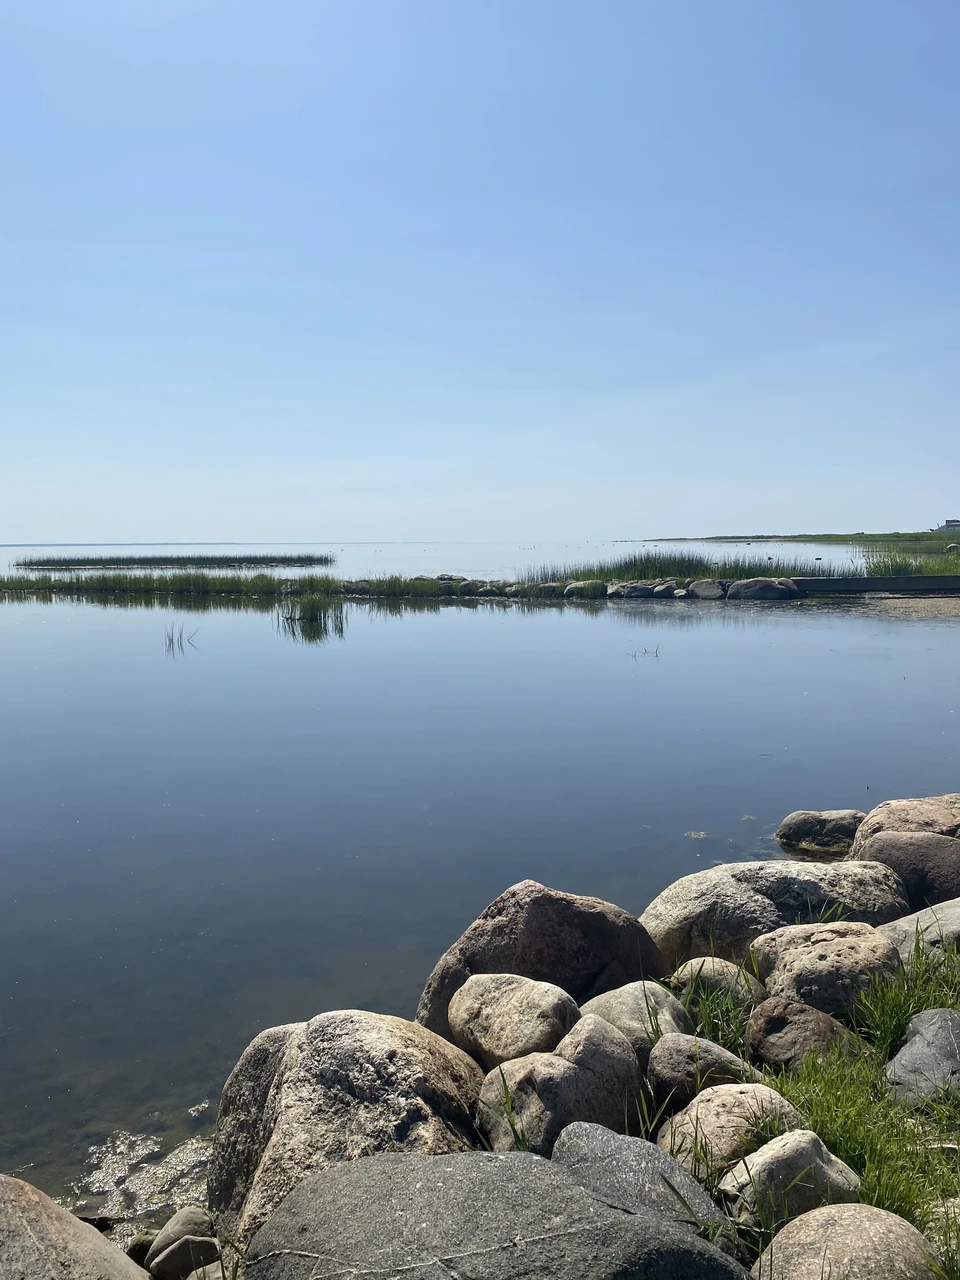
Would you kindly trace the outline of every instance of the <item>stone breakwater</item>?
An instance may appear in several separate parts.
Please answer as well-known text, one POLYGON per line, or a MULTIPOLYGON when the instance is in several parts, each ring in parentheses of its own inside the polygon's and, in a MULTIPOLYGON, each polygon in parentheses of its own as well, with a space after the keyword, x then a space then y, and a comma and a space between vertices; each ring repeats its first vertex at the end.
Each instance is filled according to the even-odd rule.
MULTIPOLYGON (((203 1279, 237 1267, 250 1280, 310 1280, 339 1277, 597 1280, 821 1280, 824 1275, 921 1280, 944 1274, 936 1235, 861 1199, 861 1177, 832 1151, 776 1086, 803 1064, 837 1053, 852 1064, 862 1050, 856 1019, 859 998, 960 939, 960 794, 883 803, 868 814, 850 810, 791 813, 777 833, 789 858, 721 865, 684 877, 656 896, 640 917, 600 899, 563 893, 528 879, 503 891, 440 957, 425 984, 414 1021, 358 1010, 339 1010, 261 1032, 244 1052, 222 1091, 203 1205, 189 1206, 122 1249, 24 1182, 0 1177, 0 1274, 38 1280, 60 1273, 82 1280, 203 1279), (741 1026, 742 1055, 711 1040, 704 1029, 719 1008, 741 1026), (745 1248, 765 1232, 763 1249, 745 1248)), ((884 1087, 893 1099, 911 1104, 960 1092, 960 1011, 918 1009, 888 1061, 884 1087)))
MULTIPOLYGON (((617 600, 646 598, 712 600, 784 600, 801 598, 807 593, 790 578, 759 577, 735 581, 715 579, 690 580, 683 578, 658 579, 647 581, 612 581, 597 579, 529 582, 487 581, 450 574, 441 574, 434 577, 422 575, 409 579, 410 594, 426 594, 441 598, 528 600, 617 600)), ((374 578, 354 581, 344 580, 338 585, 345 596, 376 597, 383 591, 374 578)), ((392 588, 390 594, 398 594, 397 588, 392 588)))

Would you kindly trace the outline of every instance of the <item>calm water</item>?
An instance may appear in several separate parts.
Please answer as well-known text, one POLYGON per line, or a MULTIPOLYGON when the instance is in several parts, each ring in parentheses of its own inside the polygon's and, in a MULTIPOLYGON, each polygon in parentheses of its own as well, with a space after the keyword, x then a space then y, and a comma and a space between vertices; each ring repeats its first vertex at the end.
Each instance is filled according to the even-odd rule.
POLYGON ((738 605, 658 601, 567 607, 456 606, 386 617, 363 605, 347 606, 343 636, 321 645, 298 644, 277 631, 272 615, 0 604, 0 851, 5 863, 0 901, 0 1088, 0 1170, 32 1166, 26 1175, 52 1192, 77 1171, 89 1145, 119 1128, 162 1134, 171 1145, 188 1134, 187 1108, 216 1094, 239 1053, 258 1029, 335 1007, 359 1006, 411 1016, 426 974, 439 954, 498 891, 527 875, 569 891, 599 894, 638 912, 667 882, 716 860, 768 856, 778 820, 795 807, 869 806, 887 797, 959 788, 960 602, 874 601, 842 604, 738 605), (196 636, 182 657, 165 654, 164 632, 182 622, 196 636))

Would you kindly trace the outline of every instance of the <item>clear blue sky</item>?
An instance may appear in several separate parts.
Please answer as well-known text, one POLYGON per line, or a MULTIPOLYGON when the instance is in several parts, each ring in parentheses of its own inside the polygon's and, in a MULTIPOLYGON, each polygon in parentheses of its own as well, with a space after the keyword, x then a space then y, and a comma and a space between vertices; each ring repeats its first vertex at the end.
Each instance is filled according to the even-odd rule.
POLYGON ((4 0, 0 23, 0 541, 146 539, 348 539, 572 537, 924 527, 960 512, 960 259, 960 7, 955 0, 682 0, 230 0, 4 0))

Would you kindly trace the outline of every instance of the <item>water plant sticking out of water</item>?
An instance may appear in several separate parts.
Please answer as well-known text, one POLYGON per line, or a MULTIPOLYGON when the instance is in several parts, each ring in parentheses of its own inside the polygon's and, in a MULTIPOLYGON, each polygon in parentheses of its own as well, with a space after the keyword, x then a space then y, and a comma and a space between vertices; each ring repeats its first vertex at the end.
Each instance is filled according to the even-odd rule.
POLYGON ((337 557, 331 554, 323 554, 263 555, 233 554, 219 555, 176 554, 154 555, 27 556, 14 561, 15 567, 35 571, 83 571, 87 570, 148 568, 165 569, 187 569, 191 568, 224 569, 299 567, 319 567, 332 565, 337 557))

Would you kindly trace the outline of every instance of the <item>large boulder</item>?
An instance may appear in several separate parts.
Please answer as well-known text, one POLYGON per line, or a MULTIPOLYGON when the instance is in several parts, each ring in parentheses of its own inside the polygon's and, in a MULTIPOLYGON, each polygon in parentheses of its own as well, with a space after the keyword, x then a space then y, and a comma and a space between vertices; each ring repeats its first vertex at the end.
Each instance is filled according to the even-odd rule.
POLYGON ((910 906, 914 911, 955 898, 960 894, 960 839, 934 832, 884 830, 870 837, 852 854, 852 858, 884 863, 896 871, 905 886, 910 906))
POLYGON ((587 1012, 552 1053, 534 1053, 496 1067, 483 1081, 477 1113, 477 1125, 494 1151, 509 1151, 521 1146, 539 1155, 549 1156, 562 1129, 577 1121, 588 1121, 622 1132, 635 1115, 641 1079, 634 1050, 624 1034, 600 1018, 587 1012))
POLYGON ((144 1267, 149 1270, 154 1261, 172 1245, 185 1238, 194 1237, 213 1237, 215 1233, 210 1215, 203 1208, 187 1207, 174 1214, 158 1232, 145 1256, 144 1267))
POLYGON ((687 590, 689 596, 696 599, 707 600, 723 600, 726 595, 726 590, 722 582, 715 580, 697 580, 690 583, 687 590))
POLYGON ((816 853, 826 852, 840 854, 848 852, 851 848, 857 832, 866 815, 859 810, 840 810, 812 811, 795 811, 785 818, 776 832, 776 838, 784 849, 791 852, 816 853))
POLYGON ((777 1070, 788 1069, 803 1062, 813 1054, 822 1059, 838 1045, 849 1049, 852 1054, 856 1039, 842 1024, 828 1014, 807 1004, 781 997, 772 997, 764 1001, 752 1011, 747 1022, 744 1039, 745 1049, 751 1058, 777 1070))
POLYGON ((802 1120, 795 1108, 773 1089, 758 1083, 719 1085, 703 1091, 685 1108, 666 1121, 657 1134, 657 1145, 670 1154, 696 1178, 713 1182, 746 1156, 760 1147, 769 1134, 802 1128, 802 1120))
POLYGON ((724 1216, 698 1182, 670 1156, 654 1144, 641 1138, 622 1135, 596 1124, 574 1123, 563 1130, 554 1148, 552 1161, 582 1187, 604 1203, 630 1213, 654 1212, 698 1234, 704 1227, 710 1228, 712 1237, 725 1226, 724 1216))
POLYGON ((660 984, 650 981, 642 981, 628 984, 595 997, 582 1006, 582 1014, 595 1014, 618 1028, 628 1038, 636 1053, 640 1071, 644 1073, 652 1047, 661 1035, 673 1032, 693 1033, 695 1027, 689 1015, 677 999, 660 984))
POLYGON ((727 600, 779 600, 796 598, 802 594, 795 584, 790 579, 765 577, 757 577, 748 579, 735 581, 728 587, 727 600))
POLYGON ((931 1280, 935 1273, 930 1263, 936 1259, 936 1250, 923 1235, 903 1219, 885 1210, 862 1204, 839 1204, 817 1208, 796 1218, 777 1233, 750 1273, 758 1280, 879 1280, 931 1280))
POLYGON ((575 1001, 562 989, 552 984, 510 974, 480 974, 471 976, 453 996, 447 1011, 454 1043, 474 1058, 488 1071, 503 1062, 532 1053, 552 1051, 580 1018, 580 1011, 575 1001))
POLYGON ((844 919, 878 925, 907 913, 906 893, 896 873, 882 864, 855 861, 821 863, 780 860, 723 864, 679 879, 661 893, 641 915, 641 922, 671 969, 692 958, 711 955, 741 963, 755 938, 785 925, 815 921, 831 910, 843 910, 844 919))
POLYGON ((218 1242, 207 1236, 181 1236, 154 1259, 149 1268, 151 1276, 156 1280, 183 1280, 196 1270, 219 1261, 220 1253, 218 1242))
POLYGON ((247 1049, 223 1088, 208 1184, 209 1205, 228 1238, 243 1246, 279 1201, 308 1174, 325 1165, 391 1149, 442 1155, 466 1148, 474 1138, 473 1113, 483 1079, 482 1071, 463 1051, 418 1024, 390 1016, 358 1011, 335 1011, 258 1036, 247 1049))
POLYGON ((829 1152, 817 1134, 808 1130, 793 1130, 771 1140, 736 1165, 719 1183, 718 1191, 731 1217, 745 1226, 757 1228, 784 1222, 826 1204, 856 1202, 859 1198, 860 1179, 852 1169, 829 1152))
POLYGON ((441 1280, 455 1275, 461 1280, 585 1280, 742 1280, 747 1276, 739 1264, 661 1212, 629 1213, 605 1203, 574 1182, 560 1166, 527 1153, 499 1154, 472 1152, 450 1157, 380 1155, 312 1175, 286 1198, 253 1240, 245 1264, 249 1280, 308 1280, 319 1275, 365 1276, 379 1280, 441 1280))
POLYGON ((586 580, 569 583, 564 589, 563 596, 568 599, 595 599, 607 596, 607 586, 605 582, 598 580, 586 580))
POLYGON ((762 1002, 766 994, 765 990, 755 977, 740 966, 718 957, 700 957, 683 963, 667 981, 668 985, 681 994, 686 1008, 688 1001, 702 999, 720 995, 744 1009, 762 1002))
POLYGON ((786 926, 758 938, 751 944, 750 957, 756 972, 771 996, 808 1004, 843 1021, 852 1019, 858 998, 878 978, 895 978, 901 967, 897 950, 879 931, 865 924, 840 921, 831 923, 786 926))
POLYGON ((479 973, 510 973, 557 984, 579 1004, 599 993, 644 977, 659 978, 665 971, 660 953, 639 921, 623 909, 596 898, 567 894, 527 879, 511 887, 491 903, 437 963, 428 978, 417 1011, 417 1021, 446 1038, 452 1038, 447 1013, 451 997, 471 975, 479 973))
POLYGON ((738 1056, 709 1040, 688 1034, 669 1033, 664 1035, 653 1045, 647 1066, 647 1080, 656 1103, 663 1108, 678 1110, 687 1105, 706 1088, 728 1083, 761 1082, 762 1078, 758 1071, 738 1056))
POLYGON ((641 582, 640 581, 623 584, 622 593, 623 598, 629 599, 648 598, 653 597, 655 590, 655 584, 651 582, 641 582))
POLYGON ((960 1092, 960 1012, 951 1008, 925 1010, 911 1018, 907 1024, 901 1048, 885 1068, 890 1091, 896 1100, 913 1103, 937 1097, 948 1091, 954 1093, 960 1092))
POLYGON ((951 837, 960 836, 960 793, 949 793, 923 798, 893 800, 884 802, 869 812, 859 827, 853 846, 853 852, 857 855, 868 840, 882 831, 917 832, 930 832, 951 837))
POLYGON ((144 1272, 125 1254, 92 1226, 82 1222, 32 1185, 11 1177, 0 1175, 0 1275, 6 1280, 109 1280, 144 1280, 144 1272))
POLYGON ((907 965, 912 963, 917 946, 927 953, 960 946, 960 897, 953 899, 900 918, 877 928, 896 947, 903 963, 907 965))

